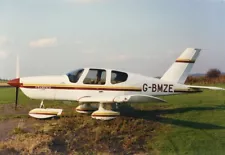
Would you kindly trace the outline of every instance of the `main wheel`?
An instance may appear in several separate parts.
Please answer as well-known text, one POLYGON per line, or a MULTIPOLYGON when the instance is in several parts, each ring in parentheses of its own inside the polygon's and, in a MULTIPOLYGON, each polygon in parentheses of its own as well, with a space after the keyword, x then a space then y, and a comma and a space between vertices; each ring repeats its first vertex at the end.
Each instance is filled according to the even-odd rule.
POLYGON ((109 110, 104 109, 103 104, 104 103, 100 103, 99 105, 99 109, 98 110, 93 112, 91 116, 92 118, 102 120, 110 120, 114 119, 120 115, 120 113, 115 111, 109 110))
POLYGON ((97 110, 97 108, 90 105, 90 104, 84 103, 86 104, 82 104, 77 107, 76 110, 78 113, 88 114, 93 112, 93 111, 97 110))

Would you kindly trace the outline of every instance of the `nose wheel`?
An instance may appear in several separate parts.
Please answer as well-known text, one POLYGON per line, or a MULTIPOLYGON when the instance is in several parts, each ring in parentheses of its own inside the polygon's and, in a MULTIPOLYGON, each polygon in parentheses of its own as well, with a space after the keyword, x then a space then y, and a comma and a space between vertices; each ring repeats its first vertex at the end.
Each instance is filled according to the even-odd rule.
POLYGON ((40 104, 39 108, 32 109, 29 113, 30 116, 35 118, 42 119, 53 118, 51 117, 60 116, 62 113, 63 109, 46 108, 44 106, 44 100, 42 100, 40 104))

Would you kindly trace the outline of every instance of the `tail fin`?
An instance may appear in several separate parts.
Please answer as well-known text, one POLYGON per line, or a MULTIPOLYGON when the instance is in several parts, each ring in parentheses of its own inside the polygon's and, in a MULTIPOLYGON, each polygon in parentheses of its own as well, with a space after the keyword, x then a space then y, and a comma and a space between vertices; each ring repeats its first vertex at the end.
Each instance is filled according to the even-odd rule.
POLYGON ((191 48, 187 48, 176 60, 172 65, 165 73, 161 78, 162 80, 179 83, 183 84, 186 81, 187 77, 191 70, 195 62, 198 57, 201 50, 202 49, 191 48))

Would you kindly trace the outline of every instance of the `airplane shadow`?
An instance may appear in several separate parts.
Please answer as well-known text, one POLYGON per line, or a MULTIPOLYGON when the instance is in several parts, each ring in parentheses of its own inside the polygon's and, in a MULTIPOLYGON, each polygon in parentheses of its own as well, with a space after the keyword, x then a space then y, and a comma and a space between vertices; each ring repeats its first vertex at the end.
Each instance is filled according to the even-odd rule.
POLYGON ((179 126, 192 128, 197 129, 225 129, 225 127, 217 125, 215 125, 207 123, 203 123, 192 121, 183 120, 172 118, 165 117, 162 115, 167 114, 172 114, 183 113, 191 111, 202 111, 219 109, 220 110, 225 110, 225 105, 219 105, 221 106, 209 107, 190 107, 184 108, 166 109, 148 110, 139 110, 134 108, 130 106, 122 107, 120 107, 120 110, 121 116, 126 116, 135 118, 139 118, 147 120, 155 121, 165 124, 171 124, 179 126))

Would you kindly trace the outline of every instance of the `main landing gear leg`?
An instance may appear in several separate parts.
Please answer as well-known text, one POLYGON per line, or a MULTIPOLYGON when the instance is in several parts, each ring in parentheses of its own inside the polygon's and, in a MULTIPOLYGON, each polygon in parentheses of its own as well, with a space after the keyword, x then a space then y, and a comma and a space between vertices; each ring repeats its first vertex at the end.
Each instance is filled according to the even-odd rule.
POLYGON ((44 100, 42 100, 40 104, 40 108, 44 108, 44 103, 43 105, 44 100))
POLYGON ((118 115, 119 117, 120 113, 115 111, 109 110, 104 109, 104 103, 99 103, 99 107, 98 110, 92 113, 92 118, 97 119, 104 120, 108 120, 115 119, 118 115))

